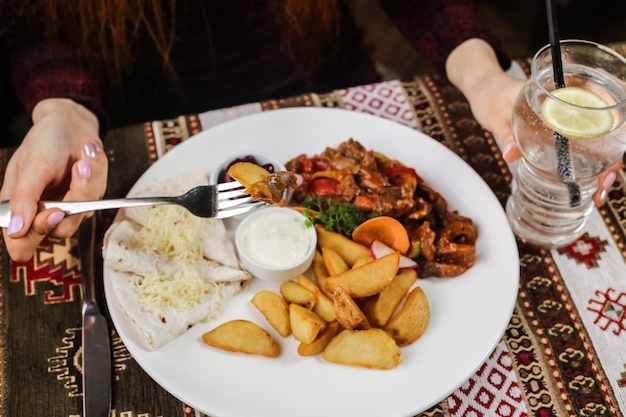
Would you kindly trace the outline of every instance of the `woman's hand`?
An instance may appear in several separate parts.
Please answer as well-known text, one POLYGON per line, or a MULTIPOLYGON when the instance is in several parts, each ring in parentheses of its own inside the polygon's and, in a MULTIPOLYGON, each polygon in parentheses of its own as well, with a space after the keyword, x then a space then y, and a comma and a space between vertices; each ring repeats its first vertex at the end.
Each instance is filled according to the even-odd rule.
MULTIPOLYGON (((508 162, 513 162, 521 157, 521 152, 515 143, 512 130, 512 116, 515 100, 523 87, 524 81, 511 76, 503 71, 491 46, 482 40, 478 39, 471 39, 461 44, 449 55, 446 65, 446 70, 449 80, 464 94, 470 105, 473 114, 482 127, 491 132, 499 140, 504 160, 508 162)), ((594 203, 598 206, 603 205, 606 199, 606 193, 615 180, 616 174, 621 167, 621 161, 599 176, 599 187, 593 197, 594 203)))
POLYGON ((501 68, 494 51, 489 44, 480 39, 470 39, 459 45, 449 56, 446 63, 446 73, 452 84, 459 88, 469 102, 473 114, 482 127, 490 131, 499 139, 503 155, 510 162, 522 156, 518 149, 512 149, 510 145, 514 143, 511 120, 515 101, 524 84, 524 80, 518 79, 509 75, 501 68))
POLYGON ((36 248, 46 236, 71 237, 87 214, 65 217, 62 211, 54 208, 37 213, 39 200, 54 200, 71 201, 100 199, 104 194, 107 182, 108 164, 98 132, 98 121, 94 114, 81 105, 71 100, 54 98, 41 101, 35 107, 32 114, 33 125, 7 165, 3 184, 0 190, 0 200, 10 200, 12 214, 9 226, 2 231, 7 249, 13 261, 26 261, 32 257, 36 248))

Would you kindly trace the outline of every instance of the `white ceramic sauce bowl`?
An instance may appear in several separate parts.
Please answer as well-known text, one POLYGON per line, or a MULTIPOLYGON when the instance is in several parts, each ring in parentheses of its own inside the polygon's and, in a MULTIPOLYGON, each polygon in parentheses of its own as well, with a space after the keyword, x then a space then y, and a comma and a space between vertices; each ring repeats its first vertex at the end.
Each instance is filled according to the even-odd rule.
POLYGON ((250 214, 238 225, 235 235, 235 243, 239 257, 243 267, 256 277, 265 280, 284 281, 292 279, 305 272, 310 266, 314 258, 317 242, 317 235, 314 227, 305 225, 306 217, 299 212, 290 208, 272 206, 255 210, 250 214))

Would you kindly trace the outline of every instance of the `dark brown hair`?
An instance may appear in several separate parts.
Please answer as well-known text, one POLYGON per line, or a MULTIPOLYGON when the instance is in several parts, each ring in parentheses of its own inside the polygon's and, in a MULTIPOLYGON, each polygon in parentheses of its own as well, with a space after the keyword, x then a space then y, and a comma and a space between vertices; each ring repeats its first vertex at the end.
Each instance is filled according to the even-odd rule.
MULTIPOLYGON (((117 82, 123 78, 123 74, 133 64, 133 42, 141 31, 147 32, 163 59, 164 68, 174 76, 176 70, 173 66, 170 57, 174 34, 174 26, 172 21, 177 4, 177 0, 33 0, 22 2, 22 10, 37 7, 48 36, 57 36, 63 28, 64 35, 75 43, 86 59, 102 68, 106 68, 110 79, 117 82)), ((308 67, 315 66, 317 59, 323 52, 324 46, 329 37, 337 33, 339 17, 338 0, 267 0, 267 4, 277 13, 282 22, 286 51, 305 72, 308 67)))

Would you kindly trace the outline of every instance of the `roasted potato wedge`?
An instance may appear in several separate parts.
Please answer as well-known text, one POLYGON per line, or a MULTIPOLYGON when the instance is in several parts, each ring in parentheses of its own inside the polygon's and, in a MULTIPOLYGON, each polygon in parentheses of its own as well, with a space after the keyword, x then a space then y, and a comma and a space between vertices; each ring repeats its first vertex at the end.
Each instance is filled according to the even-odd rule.
POLYGON ((354 268, 365 264, 372 261, 373 259, 372 255, 365 257, 357 259, 353 265, 352 264, 352 268, 354 268))
POLYGON ((302 286, 306 288, 315 293, 317 297, 317 301, 312 310, 321 317, 328 323, 336 320, 336 316, 333 301, 314 283, 305 276, 301 275, 297 277, 297 282, 302 286))
POLYGON ((345 365, 379 369, 391 369, 399 365, 402 361, 402 354, 394 339, 389 336, 385 331, 375 328, 367 330, 344 330, 330 341, 323 353, 323 358, 330 362, 345 365))
POLYGON ((415 270, 411 269, 407 269, 399 272, 389 285, 384 288, 381 292, 367 299, 363 302, 362 309, 371 324, 376 327, 384 327, 418 278, 415 270))
POLYGON ((327 345, 342 329, 338 322, 334 321, 335 322, 328 323, 326 327, 320 332, 313 342, 309 343, 300 343, 297 351, 300 356, 313 356, 319 354, 323 352, 327 345))
POLYGON ((293 303, 298 304, 310 310, 314 307, 317 302, 317 295, 312 291, 302 286, 294 281, 285 281, 280 286, 280 291, 287 303, 293 303))
POLYGON ((369 248, 355 242, 339 233, 325 230, 324 227, 318 224, 316 227, 318 239, 318 246, 321 248, 327 247, 332 249, 338 253, 346 262, 351 268, 357 260, 371 255, 369 248))
POLYGON ((289 306, 290 320, 292 332, 295 339, 303 343, 312 343, 322 329, 326 328, 326 322, 319 316, 315 313, 297 304, 290 304, 289 306))
POLYGON ((233 178, 240 182, 245 188, 249 188, 254 184, 264 180, 271 173, 261 166, 250 162, 237 162, 229 167, 228 174, 233 178))
POLYGON ((426 330, 429 324, 430 316, 430 311, 428 299, 422 288, 418 286, 411 290, 401 308, 391 319, 383 329, 397 342, 398 346, 406 346, 416 341, 426 330))
POLYGON ((269 290, 261 290, 254 295, 251 302, 263 315, 271 326, 283 337, 289 336, 291 332, 288 304, 282 296, 269 290))
POLYGON ((365 315, 356 303, 342 287, 336 287, 335 289, 333 301, 337 320, 343 328, 348 329, 365 330, 371 327, 365 315))
POLYGON ((330 275, 326 267, 325 263, 324 258, 320 250, 318 250, 315 254, 312 264, 313 273, 317 282, 317 285, 327 297, 332 298, 332 293, 330 294, 325 293, 323 289, 323 283, 328 277, 330 275))
POLYGON ((334 292, 335 288, 341 286, 353 298, 364 298, 378 293, 390 283, 396 275, 398 270, 400 256, 396 251, 390 254, 355 268, 350 269, 340 274, 328 277, 324 282, 324 288, 325 292, 334 292))
POLYGON ((268 332, 255 323, 245 320, 232 320, 221 325, 208 332, 203 334, 202 339, 206 345, 232 352, 260 355, 273 358, 278 357, 280 353, 280 349, 277 343, 268 332))
POLYGON ((329 247, 322 247, 322 256, 327 270, 330 276, 337 275, 349 269, 348 265, 338 252, 333 249, 329 247))

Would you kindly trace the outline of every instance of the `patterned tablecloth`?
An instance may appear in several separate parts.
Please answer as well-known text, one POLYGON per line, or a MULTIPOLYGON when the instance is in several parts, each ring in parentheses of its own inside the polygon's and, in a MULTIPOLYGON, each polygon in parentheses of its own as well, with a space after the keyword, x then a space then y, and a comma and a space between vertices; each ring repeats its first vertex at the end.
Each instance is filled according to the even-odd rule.
MULTIPOLYGON (((592 213, 588 230, 577 242, 561 250, 545 251, 519 244, 521 278, 517 303, 505 333, 495 349, 474 375, 448 397, 419 416, 626 416, 626 177, 621 173, 610 191, 608 204, 592 213)), ((81 415, 81 277, 74 239, 48 239, 41 245, 32 261, 20 264, 11 262, 0 245, 0 261, 2 274, 0 298, 0 385, 2 392, 0 415, 12 417, 33 416, 72 417, 81 415)), ((443 78, 434 75, 339 90, 324 94, 309 94, 282 100, 250 104, 233 108, 153 122, 114 131, 105 139, 111 175, 107 196, 123 196, 147 167, 174 146, 201 131, 224 121, 252 113, 294 106, 317 106, 342 108, 368 113, 418 129, 444 144, 468 162, 483 178, 504 205, 510 191, 511 169, 503 160, 496 140, 478 125, 462 95, 443 78)), ((170 395, 151 379, 135 362, 112 327, 111 337, 114 369, 113 416, 152 417, 201 416, 197 412, 170 395)), ((11 150, 2 150, 0 156, 3 173, 11 150)), ((100 216, 100 233, 104 231, 111 214, 100 216)))

